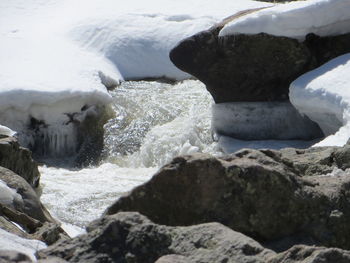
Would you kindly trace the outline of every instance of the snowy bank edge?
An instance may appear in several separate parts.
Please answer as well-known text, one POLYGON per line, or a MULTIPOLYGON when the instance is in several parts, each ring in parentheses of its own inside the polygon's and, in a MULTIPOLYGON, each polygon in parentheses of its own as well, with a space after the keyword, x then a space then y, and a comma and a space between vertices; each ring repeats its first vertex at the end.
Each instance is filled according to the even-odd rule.
POLYGON ((273 35, 289 37, 303 40, 307 34, 312 33, 322 36, 327 36, 343 34, 349 32, 350 24, 350 2, 341 0, 311 0, 307 1, 300 1, 277 5, 239 18, 225 25, 218 35, 222 37, 241 33, 244 34, 257 34, 262 32, 273 35))

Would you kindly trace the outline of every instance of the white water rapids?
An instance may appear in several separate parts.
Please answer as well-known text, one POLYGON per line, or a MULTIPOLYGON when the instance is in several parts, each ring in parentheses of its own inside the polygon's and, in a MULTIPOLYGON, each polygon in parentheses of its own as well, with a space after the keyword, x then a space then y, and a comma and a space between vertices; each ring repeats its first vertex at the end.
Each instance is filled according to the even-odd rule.
POLYGON ((129 191, 134 187, 148 180, 159 168, 177 155, 201 152, 218 153, 211 136, 211 108, 213 101, 203 84, 198 81, 188 80, 174 85, 155 82, 125 82, 112 93, 115 118, 111 119, 105 126, 105 138, 104 161, 100 166, 81 169, 76 171, 44 166, 40 167, 41 177, 41 183, 43 190, 41 200, 56 218, 63 222, 68 232, 72 234, 79 232, 86 224, 100 216, 107 206, 113 203, 122 195, 129 191))
MULTIPOLYGON (((97 167, 86 168, 79 170, 71 170, 42 166, 40 170, 42 175, 41 180, 43 191, 41 199, 55 217, 62 221, 67 231, 74 235, 79 232, 90 222, 100 216, 107 207, 136 186, 150 179, 153 174, 163 165, 171 161, 175 156, 200 152, 206 152, 217 156, 221 154, 220 148, 230 153, 245 147, 258 148, 309 147, 314 141, 285 140, 245 141, 221 136, 218 143, 213 141, 212 130, 212 111, 213 99, 200 81, 187 80, 174 85, 156 82, 136 81, 125 82, 112 92, 115 117, 105 125, 105 136, 104 161, 97 167)), ((278 108, 270 121, 271 129, 280 123, 281 117, 285 118, 289 114, 278 108)), ((224 125, 245 126, 248 120, 242 116, 239 120, 229 121, 224 125)), ((261 123, 257 121, 251 128, 258 136, 261 131, 261 123)), ((224 120, 232 115, 230 109, 215 117, 224 120)), ((285 132, 292 133, 298 130, 297 127, 285 128, 285 132)), ((244 109, 239 108, 235 110, 239 113, 244 109)))

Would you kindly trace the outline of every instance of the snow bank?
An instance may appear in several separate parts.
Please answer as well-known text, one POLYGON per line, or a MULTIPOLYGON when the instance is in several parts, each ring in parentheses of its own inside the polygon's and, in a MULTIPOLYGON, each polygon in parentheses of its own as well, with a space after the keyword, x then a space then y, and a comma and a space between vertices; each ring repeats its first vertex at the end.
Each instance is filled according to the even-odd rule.
POLYGON ((176 68, 169 60, 169 52, 180 40, 208 28, 225 17, 233 14, 241 10, 255 7, 266 6, 266 4, 247 0, 231 1, 220 0, 215 2, 194 0, 188 1, 173 1, 169 0, 163 1, 155 0, 144 2, 133 0, 123 4, 105 0, 100 4, 103 8, 97 6, 95 2, 89 0, 90 9, 95 10, 88 17, 71 26, 71 37, 81 45, 102 54, 116 65, 124 79, 138 79, 150 77, 166 77, 174 79, 184 79, 190 76, 176 68))
POLYGON ((38 240, 33 240, 22 238, 16 235, 10 233, 4 230, 0 229, 0 248, 4 250, 13 250, 18 251, 27 255, 35 262, 36 262, 35 252, 39 250, 43 249, 47 247, 44 243, 38 240))
POLYGON ((315 146, 326 146, 330 145, 342 146, 346 143, 350 136, 350 54, 346 54, 330 61, 322 66, 301 76, 292 83, 290 87, 290 99, 293 105, 302 113, 306 114, 309 118, 318 123, 321 128, 327 137, 315 146))
POLYGON ((25 146, 33 145, 36 139, 32 133, 37 133, 40 129, 40 137, 56 151, 72 152, 76 140, 73 116, 82 121, 86 113, 83 109, 109 104, 111 100, 106 88, 116 85, 120 80, 153 77, 165 77, 179 79, 188 78, 187 74, 178 70, 169 60, 168 53, 177 42, 190 35, 207 28, 224 17, 243 9, 263 6, 267 4, 244 0, 234 2, 222 0, 215 2, 207 0, 175 1, 169 0, 163 1, 157 0, 147 1, 131 0, 123 3, 110 0, 75 0, 6 0, 0 2, 0 123, 18 132, 20 140, 25 146))
POLYGON ((321 36, 337 35, 350 32, 350 1, 338 0, 309 0, 307 1, 299 1, 286 4, 277 5, 242 17, 229 23, 221 30, 219 35, 223 37, 229 35, 240 33, 249 34, 256 34, 262 32, 278 36, 284 36, 303 40, 308 33, 314 33, 321 36))

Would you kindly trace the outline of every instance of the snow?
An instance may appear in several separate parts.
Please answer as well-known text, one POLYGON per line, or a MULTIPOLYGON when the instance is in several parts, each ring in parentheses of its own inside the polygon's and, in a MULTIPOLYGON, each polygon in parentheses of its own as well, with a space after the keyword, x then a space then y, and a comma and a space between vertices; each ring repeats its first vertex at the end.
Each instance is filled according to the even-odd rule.
MULTIPOLYGON (((268 5, 248 0, 230 1, 221 0, 215 2, 207 0, 178 1, 168 0, 164 1, 156 0, 149 1, 131 0, 123 3, 110 0, 74 0, 5 0, 0 2, 0 124, 18 132, 21 143, 25 146, 31 145, 35 139, 28 129, 32 117, 44 123, 48 129, 40 132, 53 144, 52 148, 59 151, 62 145, 75 145, 74 128, 67 124, 69 120, 67 113, 83 114, 80 110, 85 106, 107 105, 112 101, 106 89, 116 86, 122 79, 136 79, 150 77, 165 77, 177 79, 189 78, 189 75, 177 69, 169 60, 168 53, 176 43, 186 37, 211 26, 223 18, 243 9, 268 5)), ((71 148, 65 150, 71 153, 71 148)))
POLYGON ((4 181, 0 180, 0 203, 7 206, 11 206, 12 207, 14 201, 24 202, 23 201, 22 196, 18 194, 16 190, 9 187, 7 185, 4 181))
POLYGON ((10 136, 14 136, 16 133, 16 132, 5 126, 1 125, 0 126, 0 135, 10 136))
POLYGON ((284 36, 303 40, 308 33, 314 33, 321 36, 327 36, 348 33, 350 26, 350 1, 346 0, 310 0, 306 1, 298 1, 274 6, 239 18, 227 24, 218 34, 222 37, 239 33, 250 34, 257 34, 262 32, 278 36, 284 36))
POLYGON ((305 114, 311 119, 317 122, 327 137, 315 146, 342 146, 346 143, 350 136, 350 54, 346 54, 332 60, 318 68, 303 75, 293 82, 290 87, 290 99, 292 103, 300 112, 305 114))
POLYGON ((14 250, 23 253, 27 255, 35 262, 36 262, 35 252, 39 250, 43 249, 47 247, 44 243, 38 240, 33 240, 22 238, 18 236, 1 229, 0 230, 0 248, 3 250, 14 250))

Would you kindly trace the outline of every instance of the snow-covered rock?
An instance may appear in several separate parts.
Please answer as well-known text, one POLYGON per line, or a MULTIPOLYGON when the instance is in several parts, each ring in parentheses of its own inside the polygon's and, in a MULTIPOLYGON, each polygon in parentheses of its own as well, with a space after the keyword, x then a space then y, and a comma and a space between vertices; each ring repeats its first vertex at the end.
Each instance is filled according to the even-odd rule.
POLYGON ((346 143, 350 136, 350 54, 346 54, 332 60, 320 67, 303 75, 294 81, 290 87, 290 99, 292 103, 300 112, 305 114, 314 121, 317 122, 327 137, 322 141, 315 145, 320 146, 327 146, 329 145, 342 146, 346 143))
POLYGON ((313 33, 322 36, 338 35, 350 32, 350 1, 338 0, 310 0, 308 1, 300 1, 279 5, 256 12, 240 18, 229 23, 221 30, 219 35, 222 37, 229 35, 242 33, 247 34, 257 34, 262 32, 278 36, 284 36, 303 40, 308 33, 313 33))

